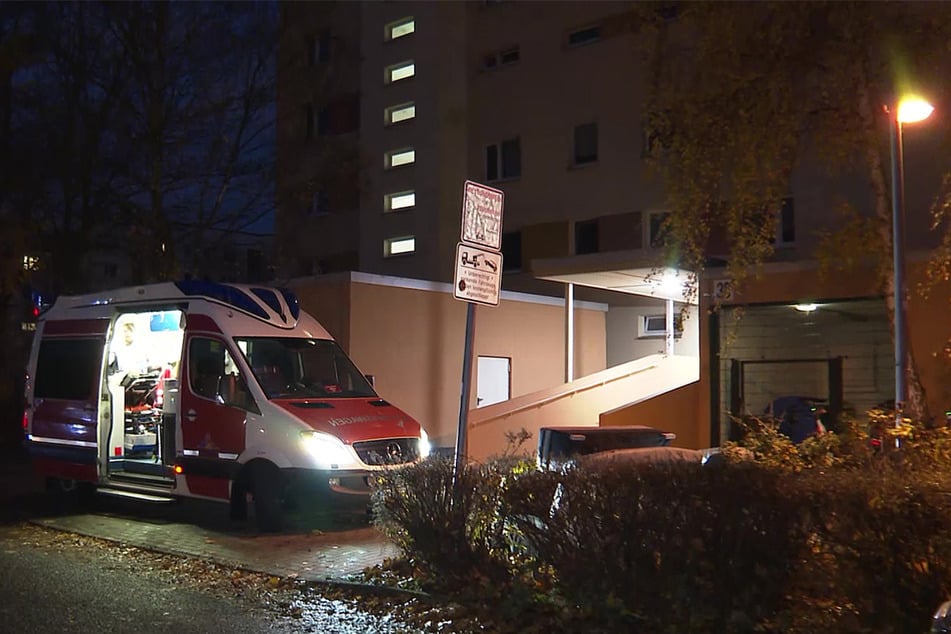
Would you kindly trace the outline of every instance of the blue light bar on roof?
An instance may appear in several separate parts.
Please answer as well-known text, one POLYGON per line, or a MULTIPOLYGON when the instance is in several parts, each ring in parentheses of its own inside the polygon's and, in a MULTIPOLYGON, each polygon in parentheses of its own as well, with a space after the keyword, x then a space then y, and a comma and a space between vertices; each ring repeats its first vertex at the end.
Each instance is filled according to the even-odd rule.
POLYGON ((221 301, 243 311, 268 321, 269 316, 265 310, 247 294, 238 288, 220 283, 196 280, 185 280, 174 283, 185 295, 194 296, 203 296, 221 301))

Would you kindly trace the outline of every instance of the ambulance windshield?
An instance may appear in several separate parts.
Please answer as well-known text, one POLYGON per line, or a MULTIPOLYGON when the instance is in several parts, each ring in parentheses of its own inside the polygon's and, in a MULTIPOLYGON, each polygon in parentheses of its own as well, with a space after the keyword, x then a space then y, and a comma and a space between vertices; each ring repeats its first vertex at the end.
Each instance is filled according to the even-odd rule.
POLYGON ((237 345, 244 355, 256 379, 269 399, 282 398, 338 398, 373 397, 377 396, 371 385, 334 341, 296 338, 277 338, 249 337, 235 339, 237 345))

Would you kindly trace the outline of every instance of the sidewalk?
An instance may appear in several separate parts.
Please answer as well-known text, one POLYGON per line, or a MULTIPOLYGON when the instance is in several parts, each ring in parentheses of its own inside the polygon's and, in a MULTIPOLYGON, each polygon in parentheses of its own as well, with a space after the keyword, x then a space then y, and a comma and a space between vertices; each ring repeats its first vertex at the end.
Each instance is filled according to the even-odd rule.
POLYGON ((5 460, 0 465, 0 482, 3 486, 2 503, 7 510, 17 509, 16 515, 38 525, 165 553, 202 558, 221 564, 283 577, 291 576, 310 581, 350 582, 363 570, 397 554, 397 549, 363 518, 327 517, 310 526, 296 525, 278 534, 259 534, 251 522, 234 522, 229 519, 227 505, 188 500, 172 504, 151 504, 98 495, 91 510, 78 509, 74 512, 53 511, 46 496, 31 479, 26 462, 5 460))

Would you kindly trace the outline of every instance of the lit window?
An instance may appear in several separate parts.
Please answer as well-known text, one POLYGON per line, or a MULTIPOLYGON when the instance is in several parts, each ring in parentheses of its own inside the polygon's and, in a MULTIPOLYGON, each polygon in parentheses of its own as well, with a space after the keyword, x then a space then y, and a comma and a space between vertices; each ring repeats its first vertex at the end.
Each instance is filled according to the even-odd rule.
POLYGON ((412 102, 389 107, 385 110, 385 124, 390 125, 410 120, 415 118, 415 104, 412 102))
POLYGON ((384 198, 384 208, 386 212, 400 211, 415 207, 415 191, 406 191, 397 193, 387 194, 384 198))
POLYGON ((384 256, 389 257, 408 254, 415 252, 415 236, 407 236, 398 238, 389 238, 384 241, 384 256))
POLYGON ((23 269, 29 271, 34 271, 38 270, 39 266, 39 256, 25 255, 23 257, 23 269))
POLYGON ((415 19, 412 17, 407 17, 387 25, 385 29, 385 38, 388 40, 394 40, 415 33, 415 19))
POLYGON ((412 61, 407 61, 387 67, 385 78, 387 83, 393 83, 402 80, 414 77, 415 75, 415 63, 412 61))
POLYGON ((412 147, 407 149, 390 151, 385 154, 385 169, 393 168, 408 165, 415 163, 415 151, 412 147))

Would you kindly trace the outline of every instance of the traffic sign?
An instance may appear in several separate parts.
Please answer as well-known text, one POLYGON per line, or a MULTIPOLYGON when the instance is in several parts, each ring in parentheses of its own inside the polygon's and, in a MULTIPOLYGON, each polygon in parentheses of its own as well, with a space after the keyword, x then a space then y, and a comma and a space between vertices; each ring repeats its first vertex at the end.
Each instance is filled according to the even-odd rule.
POLYGON ((461 231, 461 239, 464 243, 484 247, 498 251, 501 247, 502 222, 504 195, 502 191, 472 181, 466 180, 464 188, 461 231))
POLYGON ((465 244, 459 243, 456 250, 456 256, 453 292, 455 298, 460 300, 494 306, 498 305, 499 301, 502 271, 502 254, 498 252, 484 249, 465 244))

